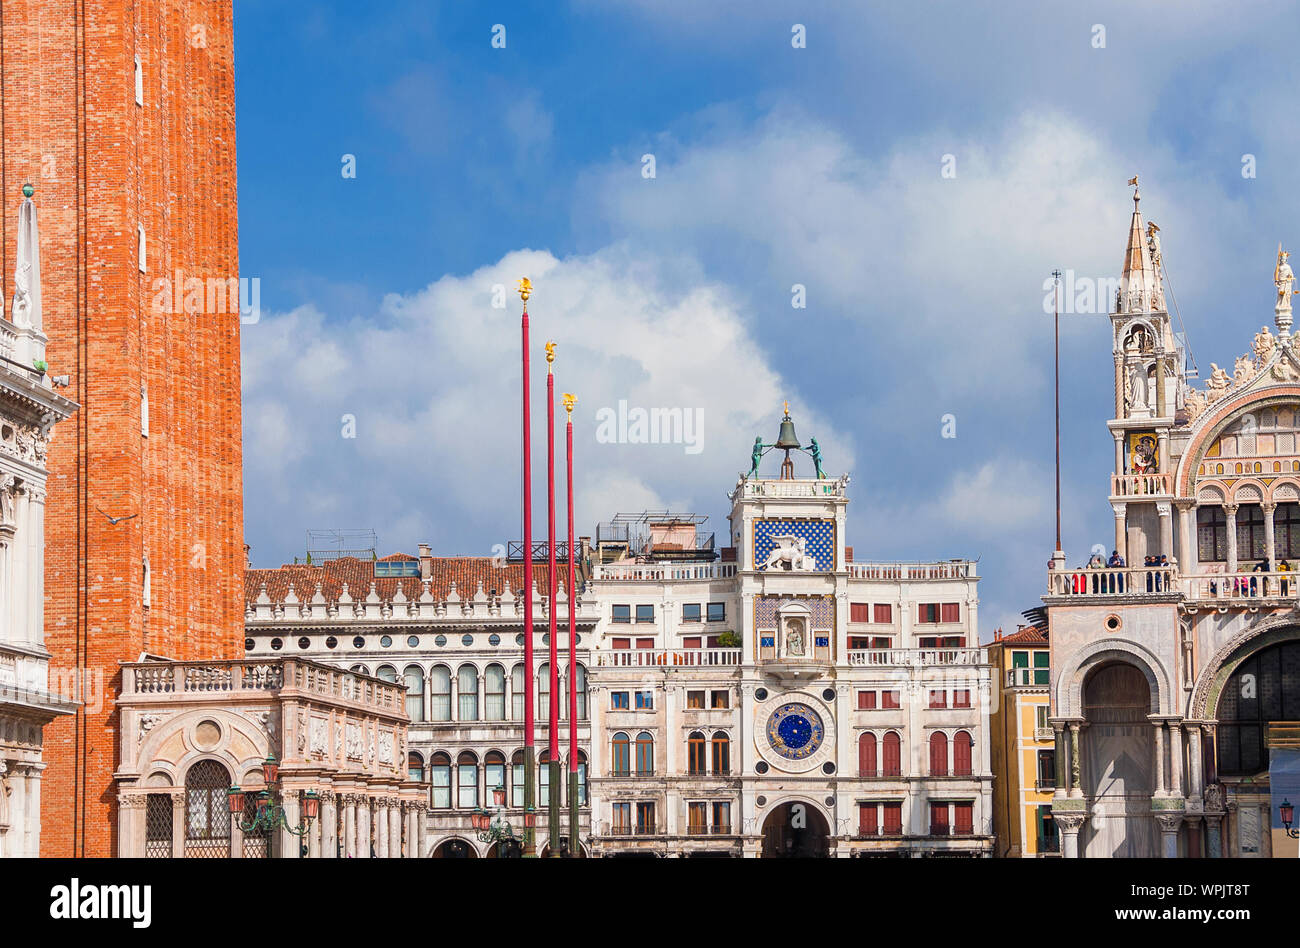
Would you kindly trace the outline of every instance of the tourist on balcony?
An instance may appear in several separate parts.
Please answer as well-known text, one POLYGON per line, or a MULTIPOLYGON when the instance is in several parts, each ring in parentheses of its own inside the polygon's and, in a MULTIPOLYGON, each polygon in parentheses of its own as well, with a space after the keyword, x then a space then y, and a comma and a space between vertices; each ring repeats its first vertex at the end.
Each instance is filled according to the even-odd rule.
MULTIPOLYGON (((1293 565, 1287 560, 1283 560, 1277 567, 1278 572, 1284 574, 1294 570, 1293 565)), ((1288 579, 1283 576, 1280 581, 1281 589, 1281 595, 1284 597, 1289 595, 1289 588, 1290 584, 1288 579)))
POLYGON ((1087 570, 1094 571, 1091 577, 1091 593, 1096 594, 1106 592, 1107 578, 1096 571, 1104 570, 1105 566, 1105 561, 1101 554, 1097 553, 1093 553, 1087 564, 1087 570))
POLYGON ((1146 588, 1149 593, 1158 589, 1154 568, 1156 564, 1156 557, 1149 555, 1144 558, 1144 567, 1147 568, 1146 574, 1146 588))
MULTIPOLYGON (((1264 560, 1260 560, 1252 569, 1252 573, 1271 572, 1271 564, 1264 560)), ((1249 582, 1250 596, 1257 596, 1259 593, 1259 585, 1257 577, 1251 576, 1249 582)), ((1268 592, 1267 585, 1267 577, 1264 577, 1264 593, 1266 596, 1268 592)))
MULTIPOLYGON (((1112 569, 1123 569, 1126 565, 1124 558, 1118 552, 1118 550, 1113 550, 1107 565, 1112 569)), ((1124 591, 1124 578, 1122 573, 1111 575, 1111 592, 1117 592, 1122 594, 1124 591)))

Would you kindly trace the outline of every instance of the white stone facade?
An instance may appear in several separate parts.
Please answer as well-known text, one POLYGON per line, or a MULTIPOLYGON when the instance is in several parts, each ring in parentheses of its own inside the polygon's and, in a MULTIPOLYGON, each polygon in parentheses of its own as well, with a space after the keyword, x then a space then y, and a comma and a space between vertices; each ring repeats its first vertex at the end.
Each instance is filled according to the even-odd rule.
POLYGON ((0 316, 0 856, 38 856, 39 847, 43 727, 57 715, 73 713, 74 705, 50 686, 49 654, 44 645, 44 576, 46 455, 54 424, 72 415, 77 405, 53 392, 43 370, 32 366, 43 357, 45 338, 39 327, 39 308, 33 325, 30 309, 18 325, 0 316))

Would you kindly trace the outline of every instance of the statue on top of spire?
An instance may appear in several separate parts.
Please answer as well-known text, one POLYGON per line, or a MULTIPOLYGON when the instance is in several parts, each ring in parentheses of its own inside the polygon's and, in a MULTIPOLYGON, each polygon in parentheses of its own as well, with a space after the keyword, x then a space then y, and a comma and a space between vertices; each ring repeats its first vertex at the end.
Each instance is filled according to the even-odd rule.
POLYGON ((1292 290, 1292 285, 1295 279, 1293 271, 1288 262, 1289 252, 1283 250, 1279 242, 1277 261, 1275 265, 1274 280, 1278 294, 1275 308, 1275 312, 1291 311, 1290 297, 1299 291, 1292 290))

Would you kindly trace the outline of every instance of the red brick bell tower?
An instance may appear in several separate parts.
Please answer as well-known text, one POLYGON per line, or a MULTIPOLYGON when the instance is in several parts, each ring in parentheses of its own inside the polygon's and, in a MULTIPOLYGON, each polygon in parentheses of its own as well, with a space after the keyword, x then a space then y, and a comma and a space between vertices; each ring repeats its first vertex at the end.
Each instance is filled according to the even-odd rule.
POLYGON ((41 232, 41 286, 50 376, 69 376, 67 395, 82 406, 72 421, 57 430, 50 449, 46 528, 46 647, 51 651, 51 686, 67 693, 78 679, 83 708, 45 729, 41 849, 45 856, 108 856, 116 854, 117 666, 146 652, 183 660, 242 655, 242 512, 239 305, 227 299, 238 275, 232 9, 230 0, 4 0, 0 7, 0 274, 6 302, 12 297, 16 220, 23 182, 34 184, 41 232), (183 301, 195 284, 209 287, 197 300, 183 301))

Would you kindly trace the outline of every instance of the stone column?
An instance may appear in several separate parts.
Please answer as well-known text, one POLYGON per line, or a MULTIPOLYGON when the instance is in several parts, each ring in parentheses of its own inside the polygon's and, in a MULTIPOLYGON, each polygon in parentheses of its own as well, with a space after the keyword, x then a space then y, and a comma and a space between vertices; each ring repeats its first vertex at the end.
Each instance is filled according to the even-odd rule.
POLYGON ((1236 515, 1238 510, 1238 505, 1226 503, 1223 507, 1226 519, 1228 554, 1228 559, 1226 571, 1233 574, 1238 570, 1237 559, 1238 552, 1237 547, 1236 515))
MULTIPOLYGON (((243 848, 244 834, 241 826, 242 814, 232 814, 230 818, 230 841, 229 852, 230 858, 243 858, 243 848)), ((268 839, 268 848, 270 843, 268 839)))
POLYGON ((1126 504, 1122 503, 1112 504, 1115 520, 1115 544, 1114 549, 1118 551, 1126 564, 1128 564, 1126 522, 1126 504))
POLYGON ((388 857, 393 858, 402 858, 402 809, 399 801, 390 801, 389 812, 389 846, 388 857))
POLYGON ((426 842, 429 834, 428 827, 428 808, 424 805, 418 805, 417 812, 417 845, 416 858, 422 858, 425 853, 426 842))
MULTIPOLYGON (((296 859, 301 858, 302 838, 287 828, 282 828, 279 832, 280 851, 279 858, 296 859)), ((299 790, 288 790, 283 794, 282 803, 285 821, 289 826, 298 827, 301 816, 299 796, 299 790)))
POLYGON ((1154 756, 1156 783, 1154 790, 1155 795, 1166 795, 1166 784, 1164 762, 1164 719, 1154 718, 1152 723, 1155 730, 1154 739, 1154 756))
MULTIPOLYGON (((1167 417, 1165 373, 1165 358, 1162 354, 1158 354, 1155 363, 1156 407, 1156 415, 1162 418, 1167 417)), ((1165 453, 1161 451, 1161 458, 1165 453)))
POLYGON ((337 829, 338 825, 337 798, 333 791, 322 791, 320 810, 321 836, 320 845, 322 858, 332 859, 337 857, 337 829))
POLYGON ((1200 798, 1204 790, 1202 766, 1201 726, 1199 722, 1186 722, 1188 726, 1189 750, 1189 780, 1188 795, 1194 798, 1200 798))
POLYGON ((172 852, 174 858, 185 858, 186 820, 186 803, 184 787, 176 789, 172 800, 173 812, 172 828, 173 836, 172 852))
POLYGON ((1162 857, 1169 859, 1178 858, 1178 831, 1183 819, 1182 812, 1159 814, 1156 818, 1159 825, 1162 839, 1162 857))
POLYGON ((1208 858, 1222 858, 1221 817, 1217 815, 1206 814, 1205 818, 1206 828, 1206 848, 1208 858))
POLYGON ((388 858, 389 837, 388 801, 384 798, 380 798, 375 801, 375 855, 379 858, 388 858))
POLYGON ((1177 502, 1179 519, 1178 562, 1181 575, 1186 575, 1195 571, 1194 545, 1194 520, 1191 515, 1195 507, 1194 502, 1189 501, 1177 502))
POLYGON ((1176 721, 1169 721, 1170 739, 1170 790, 1173 795, 1181 797, 1185 796, 1182 777, 1183 749, 1182 731, 1180 723, 1176 721))
POLYGON ((1055 748, 1054 761, 1056 784, 1056 793, 1062 793, 1068 788, 1067 777, 1068 747, 1066 734, 1063 723, 1058 721, 1052 721, 1055 737, 1055 748))
POLYGON ((404 806, 406 842, 405 853, 405 858, 418 858, 420 854, 417 804, 408 801, 404 806))
POLYGON ((1113 434, 1115 453, 1115 464, 1114 469, 1116 476, 1122 480, 1126 472, 1122 439, 1122 435, 1118 433, 1113 434))
MULTIPOLYGON (((1264 514, 1266 549, 1266 561, 1270 571, 1276 570, 1275 547, 1275 521, 1274 516, 1276 507, 1276 503, 1264 502, 1260 504, 1264 514)), ((1260 595, 1279 595, 1281 590, 1270 590, 1267 594, 1265 588, 1260 588, 1260 595)), ((1265 583, 1269 580, 1261 580, 1265 583)))
POLYGON ((372 803, 368 797, 362 796, 357 809, 357 831, 356 858, 370 858, 371 852, 371 827, 372 823, 371 816, 372 803))
POLYGON ((343 854, 345 858, 356 858, 356 830, 357 818, 356 797, 351 794, 344 796, 344 850, 343 854))
POLYGON ((1082 812, 1073 812, 1061 813, 1054 810, 1053 817, 1061 834, 1062 852, 1063 858, 1079 859, 1078 836, 1086 817, 1082 812))
MULTIPOLYGON (((40 787, 41 771, 45 768, 45 764, 30 764, 26 772, 26 798, 27 810, 25 814, 25 834, 26 838, 25 855, 30 858, 37 858, 39 854, 40 818, 41 802, 40 787)), ((143 824, 143 812, 139 822, 143 824)))
POLYGON ((1082 798, 1081 783, 1080 752, 1080 722, 1072 721, 1068 724, 1070 731, 1070 753, 1069 796, 1073 798, 1082 798))
POLYGON ((1167 556, 1173 556, 1173 528, 1171 503, 1167 502, 1157 502, 1156 506, 1159 519, 1160 541, 1161 546, 1160 553, 1167 556))

